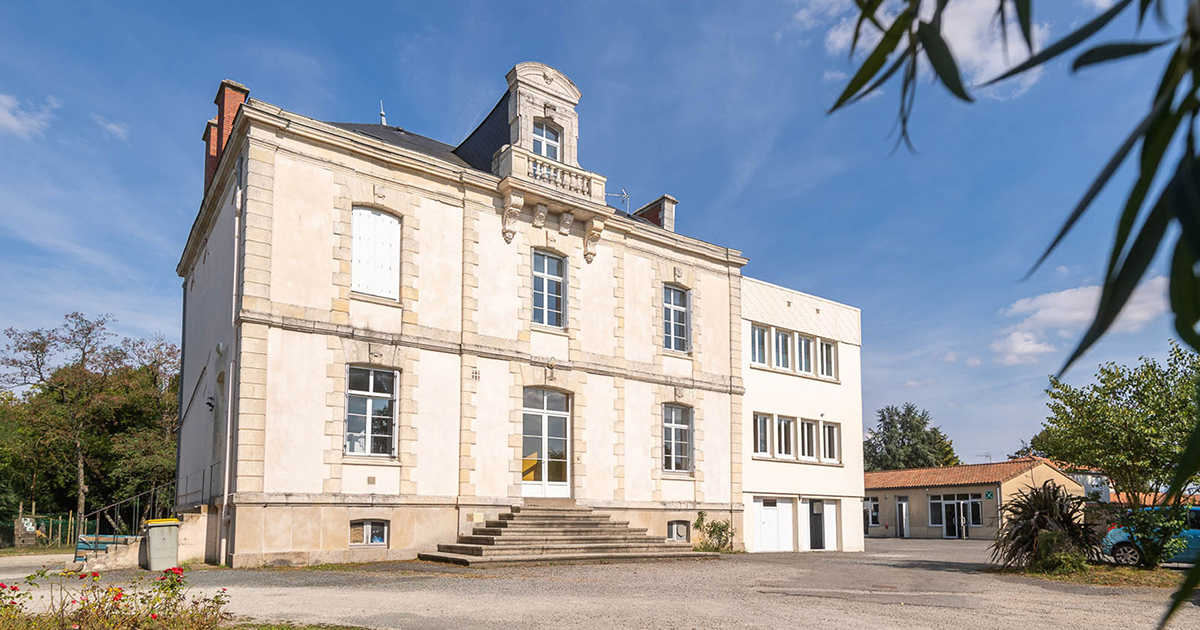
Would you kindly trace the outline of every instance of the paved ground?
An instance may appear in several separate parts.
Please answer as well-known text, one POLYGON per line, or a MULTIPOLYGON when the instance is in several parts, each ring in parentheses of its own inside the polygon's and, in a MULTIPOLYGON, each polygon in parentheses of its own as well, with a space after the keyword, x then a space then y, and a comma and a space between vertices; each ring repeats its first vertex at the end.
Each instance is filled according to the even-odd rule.
MULTIPOLYGON (((919 628, 1032 630, 1036 628, 1153 628, 1170 593, 1160 589, 1120 589, 1071 585, 986 572, 986 542, 869 540, 866 554, 761 554, 730 556, 717 561, 683 561, 655 563, 474 569, 456 569, 425 563, 394 563, 353 570, 207 570, 190 573, 193 584, 205 590, 228 586, 235 614, 262 619, 344 624, 383 628, 658 628, 919 628)), ((1190 604, 1171 627, 1200 629, 1200 604, 1190 604)), ((7 563, 0 563, 0 580, 11 574, 7 563)))

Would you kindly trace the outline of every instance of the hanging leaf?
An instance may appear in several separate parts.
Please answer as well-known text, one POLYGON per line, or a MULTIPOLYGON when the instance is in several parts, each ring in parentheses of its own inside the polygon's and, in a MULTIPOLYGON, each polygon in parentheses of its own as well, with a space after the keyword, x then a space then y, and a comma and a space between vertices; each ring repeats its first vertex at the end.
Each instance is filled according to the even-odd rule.
POLYGON ((1146 53, 1169 43, 1177 41, 1177 38, 1170 38, 1159 41, 1153 42, 1120 42, 1100 45, 1086 51, 1077 57, 1071 66, 1073 72, 1087 66, 1116 60, 1146 53))
POLYGON ((880 42, 863 63, 829 111, 830 114, 841 107, 849 100, 877 74, 889 56, 895 49, 910 25, 913 18, 913 13, 907 10, 900 14, 884 34, 880 42))
MULTIPOLYGON (((1016 9, 1017 19, 1024 39, 1027 45, 1028 50, 1032 54, 1033 50, 1032 31, 1032 15, 1031 0, 1013 0, 1016 9)), ((1006 25, 1002 23, 1001 26, 1002 30, 1006 30, 1006 25)))
MULTIPOLYGON (((1196 424, 1193 429, 1176 469, 1175 474, 1168 491, 1168 499, 1181 496, 1190 477, 1200 471, 1200 424, 1196 424)), ((1160 630, 1165 629, 1172 616, 1190 599, 1192 594, 1200 584, 1200 563, 1196 563, 1188 571, 1184 580, 1172 596, 1172 602, 1159 624, 1160 630)), ((1196 405, 1200 409, 1200 384, 1197 384, 1196 405)), ((1174 268, 1173 264, 1172 281, 1172 300, 1174 304, 1174 268)), ((1177 244, 1176 253, 1178 254, 1180 244, 1177 244)), ((1188 275, 1192 275, 1189 266, 1188 275)), ((1197 280, 1193 277, 1193 283, 1197 280)))
POLYGON ((999 76, 983 84, 983 86, 988 86, 1036 67, 1051 60, 1086 40, 1104 27, 1123 10, 1131 4, 1132 0, 1121 0, 1107 10, 1083 26, 1034 55, 1022 63, 999 76))
POLYGON ((925 51, 928 60, 941 81, 953 95, 965 101, 970 102, 974 99, 967 93, 963 86, 957 65, 948 46, 939 31, 928 23, 920 22, 917 29, 918 37, 925 51))

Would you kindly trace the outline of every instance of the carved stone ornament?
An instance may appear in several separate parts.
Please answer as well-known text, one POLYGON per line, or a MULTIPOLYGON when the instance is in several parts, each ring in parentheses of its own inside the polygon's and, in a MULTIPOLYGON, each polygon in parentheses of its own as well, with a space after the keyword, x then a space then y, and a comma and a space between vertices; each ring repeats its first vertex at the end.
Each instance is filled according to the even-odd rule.
POLYGON ((543 109, 545 118, 550 120, 554 120, 555 114, 557 113, 557 109, 555 105, 551 103, 545 103, 543 109))
POLYGON ((549 85, 553 83, 554 77, 553 73, 548 70, 543 70, 543 78, 546 84, 549 85))
POLYGON ((674 267, 674 280, 678 281, 682 280, 683 276, 683 272, 682 268, 678 267, 674 267))
POLYGON ((604 227, 604 222, 599 219, 590 219, 587 225, 587 232, 584 242, 584 258, 587 263, 592 263, 596 255, 599 243, 604 227))
POLYGON ((547 213, 547 208, 545 204, 540 203, 535 205, 532 225, 535 227, 540 228, 544 226, 547 213))
POLYGON ((522 195, 518 193, 509 193, 505 198, 505 208, 502 219, 502 233, 506 243, 511 243, 515 233, 515 226, 520 215, 524 203, 524 199, 522 195))
POLYGON ((674 396, 677 401, 682 400, 684 396, 684 392, 683 388, 679 387, 674 387, 674 396))
POLYGON ((574 220, 574 214, 570 212, 563 212, 559 218, 559 232, 563 235, 569 235, 571 226, 574 220))

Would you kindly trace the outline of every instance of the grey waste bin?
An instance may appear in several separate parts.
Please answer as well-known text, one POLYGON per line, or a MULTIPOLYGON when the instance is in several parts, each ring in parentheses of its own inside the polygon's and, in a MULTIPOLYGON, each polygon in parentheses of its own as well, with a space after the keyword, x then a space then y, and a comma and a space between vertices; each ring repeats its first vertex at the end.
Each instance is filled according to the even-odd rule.
POLYGON ((147 570, 158 572, 178 566, 178 534, 180 522, 177 518, 147 520, 146 525, 147 534, 146 538, 148 546, 147 552, 148 562, 147 570))

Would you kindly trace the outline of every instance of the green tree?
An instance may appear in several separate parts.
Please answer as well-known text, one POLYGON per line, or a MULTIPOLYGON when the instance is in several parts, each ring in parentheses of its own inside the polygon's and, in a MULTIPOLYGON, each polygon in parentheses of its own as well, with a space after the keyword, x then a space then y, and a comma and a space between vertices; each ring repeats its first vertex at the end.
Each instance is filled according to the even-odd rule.
MULTIPOLYGON (((1101 337, 1116 320, 1169 234, 1179 234, 1171 248, 1170 299, 1177 333, 1190 347, 1200 350, 1200 269, 1195 265, 1200 254, 1200 178, 1194 127, 1200 110, 1200 0, 1178 0, 1169 4, 1186 8, 1182 25, 1169 24, 1165 0, 1118 0, 1062 38, 1035 52, 1032 0, 995 0, 997 23, 1006 43, 1010 26, 1014 21, 1031 57, 982 85, 987 86, 1029 71, 1080 46, 1123 13, 1135 12, 1139 36, 1152 8, 1164 38, 1103 43, 1076 56, 1072 70, 1142 54, 1164 47, 1171 51, 1157 88, 1148 97, 1148 110, 1107 161, 1030 272, 1035 271, 1076 224, 1139 143, 1138 175, 1121 211, 1094 319, 1063 367, 1064 371, 1101 337), (1182 149, 1175 167, 1162 162, 1172 144, 1182 149), (1150 190, 1157 189, 1157 199, 1147 204, 1150 190)), ((900 81, 899 139, 911 146, 908 128, 921 72, 930 72, 953 96, 970 103, 973 99, 959 72, 952 48, 942 36, 942 19, 952 0, 907 0, 885 3, 881 0, 854 0, 860 11, 852 37, 851 56, 868 30, 876 42, 829 111, 833 112, 865 97, 893 79, 900 81)), ((1187 450, 1174 467, 1169 493, 1178 496, 1200 468, 1200 423, 1194 418, 1187 450)), ((1163 626, 1200 584, 1200 563, 1189 572, 1162 621, 1163 626)))
POLYGON ((884 407, 877 412, 877 424, 864 441, 864 468, 871 471, 956 465, 961 463, 954 451, 952 441, 937 427, 931 426, 932 420, 928 411, 918 408, 910 402, 900 407, 893 405, 884 407))
MULTIPOLYGON (((1131 509, 1160 504, 1186 446, 1197 411, 1195 390, 1200 371, 1200 355, 1172 342, 1166 365, 1145 357, 1133 367, 1110 363, 1100 366, 1093 383, 1076 388, 1052 376, 1047 390, 1049 413, 1042 430, 1030 441, 1032 450, 1054 460, 1083 468, 1099 470, 1107 475, 1112 489, 1123 494, 1131 509)), ((1194 475, 1187 483, 1195 486, 1197 479, 1194 475)))

